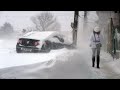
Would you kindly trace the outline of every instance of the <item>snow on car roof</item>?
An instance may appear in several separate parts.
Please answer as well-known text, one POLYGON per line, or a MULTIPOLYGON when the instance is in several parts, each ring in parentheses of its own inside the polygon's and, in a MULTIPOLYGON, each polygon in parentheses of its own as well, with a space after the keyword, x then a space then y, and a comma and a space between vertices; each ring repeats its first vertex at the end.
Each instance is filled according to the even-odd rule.
POLYGON ((33 31, 35 32, 30 32, 24 35, 22 38, 26 38, 39 40, 43 40, 47 38, 53 34, 58 33, 55 31, 41 31, 43 32, 33 31))

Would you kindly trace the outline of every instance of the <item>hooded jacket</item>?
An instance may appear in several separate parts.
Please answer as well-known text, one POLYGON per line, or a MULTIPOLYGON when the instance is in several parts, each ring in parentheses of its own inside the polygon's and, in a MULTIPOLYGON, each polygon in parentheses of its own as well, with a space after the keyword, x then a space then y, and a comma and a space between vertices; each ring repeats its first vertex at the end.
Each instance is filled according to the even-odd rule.
POLYGON ((96 44, 101 44, 102 46, 102 43, 103 39, 101 34, 97 35, 99 34, 93 33, 92 33, 90 37, 90 47, 92 48, 96 48, 96 44))

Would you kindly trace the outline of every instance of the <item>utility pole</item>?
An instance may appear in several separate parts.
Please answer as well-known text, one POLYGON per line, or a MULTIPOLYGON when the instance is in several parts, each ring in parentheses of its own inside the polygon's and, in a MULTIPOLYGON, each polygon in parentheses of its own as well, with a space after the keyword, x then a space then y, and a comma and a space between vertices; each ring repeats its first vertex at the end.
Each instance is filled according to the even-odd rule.
POLYGON ((78 25, 78 21, 79 11, 74 11, 74 23, 71 24, 73 25, 71 25, 73 29, 73 46, 76 47, 77 41, 77 35, 78 25))

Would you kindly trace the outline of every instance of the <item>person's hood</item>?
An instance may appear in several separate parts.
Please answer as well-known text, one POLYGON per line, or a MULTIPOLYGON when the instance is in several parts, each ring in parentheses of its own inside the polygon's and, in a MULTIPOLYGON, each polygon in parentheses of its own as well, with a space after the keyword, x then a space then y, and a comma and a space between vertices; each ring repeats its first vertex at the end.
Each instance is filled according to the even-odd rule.
POLYGON ((97 25, 94 29, 95 32, 100 32, 100 29, 97 25))

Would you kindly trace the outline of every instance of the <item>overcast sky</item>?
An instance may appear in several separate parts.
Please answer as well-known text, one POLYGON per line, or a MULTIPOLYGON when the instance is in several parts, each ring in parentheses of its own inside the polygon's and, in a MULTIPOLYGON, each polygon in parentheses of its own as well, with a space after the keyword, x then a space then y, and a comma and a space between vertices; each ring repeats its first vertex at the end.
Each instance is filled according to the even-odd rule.
MULTIPOLYGON (((27 27, 31 27, 34 26, 34 25, 31 20, 30 21, 31 16, 38 15, 36 14, 40 13, 40 11, 1 11, 0 14, 0 26, 1 26, 4 24, 2 23, 9 22, 13 25, 15 30, 19 30, 27 27)), ((58 22, 60 22, 62 29, 63 30, 71 30, 71 26, 70 25, 72 21, 73 23, 74 17, 74 12, 72 11, 52 11, 52 12, 55 16, 56 17, 57 17, 58 22)))

